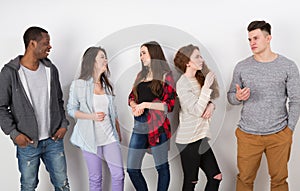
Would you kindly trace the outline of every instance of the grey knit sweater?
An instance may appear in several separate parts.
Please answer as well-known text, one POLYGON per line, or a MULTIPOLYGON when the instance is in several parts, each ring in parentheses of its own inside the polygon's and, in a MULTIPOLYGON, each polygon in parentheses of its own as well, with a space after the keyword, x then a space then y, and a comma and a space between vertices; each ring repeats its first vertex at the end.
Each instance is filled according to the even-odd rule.
POLYGON ((262 135, 272 134, 280 131, 287 126, 292 130, 294 130, 300 115, 300 83, 299 72, 296 64, 292 61, 281 55, 279 55, 274 61, 261 63, 256 61, 253 56, 247 58, 236 65, 233 74, 233 78, 227 96, 229 103, 234 105, 243 104, 241 112, 241 118, 238 125, 244 132, 253 134, 262 135), (248 87, 250 88, 250 98, 245 101, 238 101, 235 96, 236 92, 236 84, 240 84, 241 88, 248 87))

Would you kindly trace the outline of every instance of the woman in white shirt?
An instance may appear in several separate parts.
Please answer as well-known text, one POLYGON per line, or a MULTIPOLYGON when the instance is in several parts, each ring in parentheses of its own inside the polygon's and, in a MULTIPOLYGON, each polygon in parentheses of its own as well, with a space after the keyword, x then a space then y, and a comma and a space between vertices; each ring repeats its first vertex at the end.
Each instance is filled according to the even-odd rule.
POLYGON ((122 158, 119 141, 121 141, 121 137, 116 109, 113 100, 114 99, 113 88, 108 78, 109 72, 106 53, 104 49, 100 47, 90 47, 85 52, 82 59, 80 78, 73 81, 70 88, 70 93, 67 107, 69 115, 76 119, 76 124, 70 139, 71 143, 81 148, 85 160, 87 165, 89 176, 89 191, 102 191, 102 159, 107 162, 111 175, 112 191, 122 191, 124 187, 124 175, 122 158))
POLYGON ((182 191, 193 191, 198 180, 199 167, 203 170, 207 178, 207 183, 204 191, 217 191, 221 180, 222 176, 213 152, 207 140, 210 138, 209 127, 209 121, 215 106, 210 100, 219 96, 215 75, 209 71, 200 53, 199 48, 193 45, 188 45, 179 49, 175 56, 174 61, 175 66, 183 73, 176 84, 176 89, 180 104, 179 126, 178 127, 175 141, 180 153, 184 177, 182 191))

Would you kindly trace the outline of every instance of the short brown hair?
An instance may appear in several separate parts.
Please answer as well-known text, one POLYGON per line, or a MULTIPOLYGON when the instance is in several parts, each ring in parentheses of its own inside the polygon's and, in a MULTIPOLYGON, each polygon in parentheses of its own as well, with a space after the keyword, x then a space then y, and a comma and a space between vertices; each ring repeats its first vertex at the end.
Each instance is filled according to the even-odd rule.
POLYGON ((252 21, 248 26, 247 28, 248 32, 258 29, 262 30, 260 31, 264 31, 267 32, 270 36, 271 34, 271 25, 268 23, 264 21, 259 21, 255 20, 257 21, 252 21))

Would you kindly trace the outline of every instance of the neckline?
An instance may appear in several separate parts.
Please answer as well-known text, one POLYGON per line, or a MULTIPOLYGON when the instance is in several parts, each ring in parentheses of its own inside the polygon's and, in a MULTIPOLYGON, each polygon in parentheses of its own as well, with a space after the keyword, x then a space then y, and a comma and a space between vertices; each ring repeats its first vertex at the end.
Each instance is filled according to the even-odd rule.
POLYGON ((255 59, 254 55, 252 55, 252 59, 257 63, 268 64, 269 63, 273 63, 277 60, 278 60, 280 56, 281 55, 277 54, 276 58, 270 61, 262 62, 255 59))
POLYGON ((97 94, 93 93, 93 95, 99 96, 103 96, 107 94, 103 93, 105 94, 97 94))
POLYGON ((196 77, 189 77, 184 74, 182 75, 187 79, 191 81, 197 81, 196 77))

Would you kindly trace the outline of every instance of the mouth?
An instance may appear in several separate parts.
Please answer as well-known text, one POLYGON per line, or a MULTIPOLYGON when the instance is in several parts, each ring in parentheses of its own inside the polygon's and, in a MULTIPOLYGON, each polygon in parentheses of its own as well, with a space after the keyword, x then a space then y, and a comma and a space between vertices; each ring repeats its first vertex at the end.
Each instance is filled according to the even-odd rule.
POLYGON ((142 61, 142 62, 144 66, 148 66, 150 64, 149 61, 142 61))
POLYGON ((50 50, 46 50, 45 53, 48 57, 48 54, 49 56, 50 50))
POLYGON ((202 61, 199 65, 199 67, 201 67, 202 69, 203 65, 203 63, 202 61))

